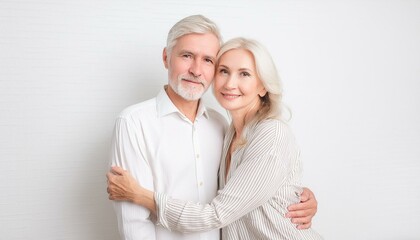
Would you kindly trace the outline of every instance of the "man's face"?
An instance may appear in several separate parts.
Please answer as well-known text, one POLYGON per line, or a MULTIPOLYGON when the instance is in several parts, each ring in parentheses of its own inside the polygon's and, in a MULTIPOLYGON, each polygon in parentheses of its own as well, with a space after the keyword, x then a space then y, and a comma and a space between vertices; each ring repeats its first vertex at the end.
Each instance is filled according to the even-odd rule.
POLYGON ((170 56, 167 55, 166 48, 163 53, 163 58, 165 66, 168 70, 168 75, 170 87, 179 95, 186 100, 192 101, 197 100, 203 95, 210 85, 214 75, 216 56, 219 49, 219 42, 216 36, 207 32, 206 34, 190 34, 183 36, 177 40, 176 44, 172 49, 170 56))

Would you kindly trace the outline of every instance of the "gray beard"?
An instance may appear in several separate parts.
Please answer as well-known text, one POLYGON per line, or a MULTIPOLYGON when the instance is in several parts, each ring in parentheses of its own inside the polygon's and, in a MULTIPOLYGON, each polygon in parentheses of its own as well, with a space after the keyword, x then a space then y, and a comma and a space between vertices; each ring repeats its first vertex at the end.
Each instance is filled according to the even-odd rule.
POLYGON ((182 84, 176 84, 172 81, 169 81, 169 83, 171 87, 174 91, 176 93, 180 96, 186 100, 191 101, 195 101, 200 99, 204 93, 206 91, 201 91, 199 92, 191 91, 195 89, 188 89, 182 86, 182 84))

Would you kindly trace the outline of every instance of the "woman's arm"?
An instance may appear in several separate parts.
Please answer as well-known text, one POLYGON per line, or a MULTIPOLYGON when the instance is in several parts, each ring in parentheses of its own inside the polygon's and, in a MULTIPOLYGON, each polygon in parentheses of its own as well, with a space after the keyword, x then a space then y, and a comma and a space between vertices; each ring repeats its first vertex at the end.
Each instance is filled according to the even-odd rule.
POLYGON ((156 206, 154 198, 153 192, 141 187, 138 183, 132 176, 129 172, 117 166, 112 166, 110 172, 107 173, 108 185, 107 191, 109 195, 109 199, 117 201, 129 201, 147 208, 154 214, 156 215, 156 206))
MULTIPOLYGON (((128 171, 124 171, 121 167, 114 166, 108 174, 109 184, 109 188, 113 189, 112 191, 108 190, 110 200, 122 201, 125 200, 130 201, 141 206, 143 204, 156 216, 156 207, 154 195, 154 192, 145 189, 138 185, 134 178, 132 178, 128 171), (143 195, 145 199, 141 200, 143 195), (120 176, 115 178, 114 176, 120 176), (126 186, 132 186, 130 187, 124 187, 126 186)), ((289 212, 286 215, 286 217, 292 218, 292 222, 298 225, 298 229, 306 229, 310 228, 312 223, 311 221, 317 211, 317 201, 312 191, 308 188, 304 188, 301 198, 301 202, 288 207, 289 212)))

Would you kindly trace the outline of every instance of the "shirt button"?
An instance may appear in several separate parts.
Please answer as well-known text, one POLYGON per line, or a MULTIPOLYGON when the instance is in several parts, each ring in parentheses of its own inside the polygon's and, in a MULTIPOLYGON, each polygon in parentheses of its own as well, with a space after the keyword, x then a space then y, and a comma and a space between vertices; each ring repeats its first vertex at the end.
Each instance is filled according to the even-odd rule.
POLYGON ((199 186, 202 186, 203 184, 203 182, 201 182, 200 181, 199 186))
POLYGON ((197 160, 199 158, 199 154, 197 154, 196 156, 197 160))

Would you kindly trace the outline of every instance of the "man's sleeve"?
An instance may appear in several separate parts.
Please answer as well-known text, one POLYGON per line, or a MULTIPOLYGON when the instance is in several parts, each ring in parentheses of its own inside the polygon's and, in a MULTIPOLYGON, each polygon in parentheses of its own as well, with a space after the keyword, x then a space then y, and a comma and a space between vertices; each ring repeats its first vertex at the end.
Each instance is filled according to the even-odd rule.
MULTIPOLYGON (((128 171, 144 187, 153 191, 153 179, 151 169, 145 154, 144 141, 141 130, 132 124, 129 124, 125 119, 120 117, 116 121, 112 143, 111 160, 111 166, 119 166, 128 171)), ((155 240, 155 225, 150 219, 150 211, 143 207, 127 201, 114 201, 114 209, 117 217, 119 230, 121 238, 125 240, 155 240)))

